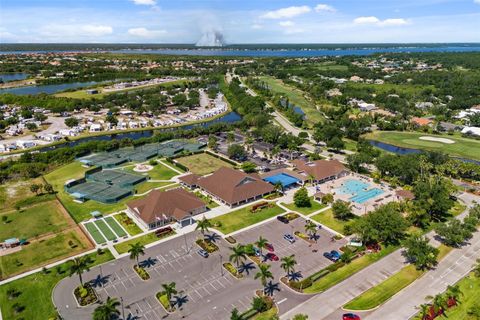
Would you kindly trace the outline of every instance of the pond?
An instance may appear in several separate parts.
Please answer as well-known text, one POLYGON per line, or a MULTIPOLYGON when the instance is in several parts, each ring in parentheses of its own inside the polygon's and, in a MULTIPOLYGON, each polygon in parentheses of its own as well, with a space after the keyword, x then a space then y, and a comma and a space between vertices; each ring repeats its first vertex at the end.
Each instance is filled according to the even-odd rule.
POLYGON ((18 87, 12 88, 0 89, 0 94, 9 93, 19 95, 34 95, 42 93, 51 94, 67 90, 68 89, 72 89, 91 86, 100 83, 95 81, 90 81, 88 82, 78 82, 58 84, 43 85, 18 87))
POLYGON ((25 73, 0 73, 0 80, 4 82, 7 82, 19 80, 23 80, 27 78, 29 74, 25 73))

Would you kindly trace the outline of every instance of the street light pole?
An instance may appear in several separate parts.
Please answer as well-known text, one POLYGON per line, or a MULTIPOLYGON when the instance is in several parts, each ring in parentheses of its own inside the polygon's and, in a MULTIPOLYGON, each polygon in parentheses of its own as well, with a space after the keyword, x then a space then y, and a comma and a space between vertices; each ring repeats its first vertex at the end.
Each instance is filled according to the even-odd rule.
POLYGON ((221 253, 220 256, 220 263, 221 275, 223 278, 224 274, 223 270, 222 261, 223 259, 221 253))
POLYGON ((185 232, 184 234, 185 248, 187 254, 189 251, 189 249, 187 244, 187 240, 186 236, 187 236, 185 232))
POLYGON ((101 276, 100 283, 103 288, 103 278, 102 267, 100 264, 99 268, 100 266, 100 278, 101 276))
POLYGON ((123 297, 120 297, 121 301, 122 309, 122 319, 125 320, 124 307, 123 297))

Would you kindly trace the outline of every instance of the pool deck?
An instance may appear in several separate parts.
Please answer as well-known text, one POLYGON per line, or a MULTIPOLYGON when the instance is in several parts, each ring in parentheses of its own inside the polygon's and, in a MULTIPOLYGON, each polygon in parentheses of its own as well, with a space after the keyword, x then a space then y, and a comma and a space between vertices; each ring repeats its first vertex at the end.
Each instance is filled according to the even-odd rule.
POLYGON ((374 210, 380 205, 399 200, 395 194, 395 190, 384 183, 378 184, 373 181, 373 179, 354 173, 352 173, 344 177, 318 185, 319 191, 326 194, 330 193, 334 194, 334 200, 341 200, 351 202, 353 213, 359 216, 366 214, 366 213, 374 210), (373 197, 362 203, 357 203, 350 200, 352 196, 351 194, 341 194, 335 191, 343 186, 345 182, 352 179, 361 181, 361 182, 369 184, 369 189, 377 188, 382 190, 383 193, 373 197))

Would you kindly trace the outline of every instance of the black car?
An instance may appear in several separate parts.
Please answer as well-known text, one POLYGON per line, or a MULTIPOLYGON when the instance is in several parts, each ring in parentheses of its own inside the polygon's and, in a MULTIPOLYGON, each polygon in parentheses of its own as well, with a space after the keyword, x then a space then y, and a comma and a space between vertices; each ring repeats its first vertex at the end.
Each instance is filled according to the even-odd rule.
POLYGON ((289 222, 289 221, 286 217, 282 216, 277 216, 277 220, 285 224, 288 224, 289 222))

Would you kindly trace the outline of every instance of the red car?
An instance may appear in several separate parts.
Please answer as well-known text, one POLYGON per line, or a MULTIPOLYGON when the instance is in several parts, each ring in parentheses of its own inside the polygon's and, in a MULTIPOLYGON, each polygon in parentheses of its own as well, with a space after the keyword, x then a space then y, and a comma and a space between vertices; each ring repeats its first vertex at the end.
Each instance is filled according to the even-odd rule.
POLYGON ((266 246, 265 247, 268 251, 273 252, 274 250, 274 249, 273 245, 272 245, 268 243, 264 245, 266 246))
POLYGON ((358 315, 351 313, 345 313, 347 314, 343 314, 342 319, 343 320, 361 320, 361 319, 358 315))
POLYGON ((279 257, 273 253, 268 253, 266 256, 267 259, 273 261, 279 261, 279 257))

